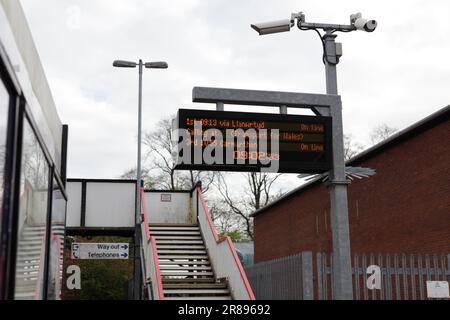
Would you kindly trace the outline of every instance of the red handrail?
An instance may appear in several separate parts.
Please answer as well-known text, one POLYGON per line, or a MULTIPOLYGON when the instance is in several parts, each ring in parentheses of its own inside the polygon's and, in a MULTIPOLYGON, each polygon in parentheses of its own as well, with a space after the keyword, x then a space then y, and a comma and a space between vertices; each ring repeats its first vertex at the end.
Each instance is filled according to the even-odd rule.
POLYGON ((155 265, 156 278, 158 290, 159 299, 164 301, 164 296, 161 275, 160 270, 157 250, 156 243, 156 239, 150 235, 149 226, 148 213, 145 198, 144 188, 141 188, 141 201, 144 217, 144 221, 146 229, 146 234, 147 242, 148 240, 151 244, 153 251, 153 257, 155 265))
POLYGON ((201 202, 209 225, 214 236, 215 240, 217 244, 226 240, 230 249, 243 281, 249 296, 250 300, 255 300, 255 296, 249 282, 245 272, 239 259, 233 244, 230 237, 228 236, 221 240, 219 240, 217 233, 210 214, 205 201, 200 187, 197 187, 196 189, 200 197, 201 202))
POLYGON ((213 234, 214 238, 217 244, 219 242, 219 238, 214 225, 205 201, 200 187, 197 187, 196 189, 199 195, 203 208, 207 218, 208 223, 213 234))
POLYGON ((164 295, 163 291, 162 280, 160 270, 158 257, 156 243, 155 237, 151 237, 151 242, 153 250, 154 259, 155 263, 155 268, 157 280, 157 282, 159 297, 160 300, 164 300, 164 295))
POLYGON ((250 300, 255 300, 255 296, 249 282, 245 272, 239 259, 231 239, 228 235, 226 239, 232 253, 235 261, 238 268, 243 281, 249 295, 250 300))

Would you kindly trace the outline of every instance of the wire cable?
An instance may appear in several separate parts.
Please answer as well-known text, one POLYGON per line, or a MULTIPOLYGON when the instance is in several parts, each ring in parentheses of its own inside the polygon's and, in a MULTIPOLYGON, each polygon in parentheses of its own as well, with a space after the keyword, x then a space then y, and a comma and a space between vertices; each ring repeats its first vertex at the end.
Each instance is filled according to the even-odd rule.
MULTIPOLYGON (((308 28, 300 27, 299 25, 299 29, 302 30, 311 30, 315 31, 318 35, 322 43, 323 53, 322 60, 324 64, 328 63, 328 64, 332 65, 336 65, 339 63, 339 59, 336 55, 336 62, 333 62, 329 60, 326 54, 326 48, 324 39, 320 32, 317 28, 308 28)), ((329 33, 333 33, 337 31, 338 30, 334 29, 329 33)))

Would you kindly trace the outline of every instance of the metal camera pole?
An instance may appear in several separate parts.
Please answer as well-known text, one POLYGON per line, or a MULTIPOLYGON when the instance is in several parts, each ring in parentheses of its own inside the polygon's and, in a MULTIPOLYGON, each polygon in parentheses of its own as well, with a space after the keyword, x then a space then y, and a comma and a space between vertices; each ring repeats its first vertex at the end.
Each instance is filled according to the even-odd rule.
MULTIPOLYGON (((329 183, 331 210, 332 237, 333 251, 333 298, 343 300, 353 300, 350 241, 349 230, 347 192, 347 186, 350 182, 346 179, 345 170, 343 135, 342 108, 340 103, 329 108, 313 107, 312 110, 319 116, 332 116, 333 148, 333 158, 332 167, 329 173, 329 183)), ((349 32, 359 30, 373 33, 378 23, 374 20, 363 19, 360 13, 350 15, 350 24, 346 25, 336 24, 312 23, 306 22, 304 13, 300 12, 291 14, 291 18, 282 20, 252 24, 251 27, 261 35, 290 31, 297 19, 297 25, 300 30, 315 30, 320 37, 323 47, 323 61, 325 65, 326 77, 326 93, 330 95, 338 95, 336 67, 342 54, 342 44, 334 42, 336 37, 335 32, 349 32), (325 31, 323 36, 319 30, 325 31)), ((283 111, 284 107, 279 110, 283 111)))
MULTIPOLYGON (((349 183, 345 175, 345 168, 343 138, 342 106, 329 109, 332 117, 333 147, 333 167, 330 173, 330 178, 329 187, 330 193, 331 215, 333 254, 333 290, 335 299, 353 300, 352 279, 350 242, 348 213, 347 186, 349 183)), ((326 93, 337 95, 337 79, 336 66, 338 62, 338 57, 336 54, 336 45, 335 41, 336 35, 327 32, 323 37, 326 59, 324 59, 326 75, 326 93)))
MULTIPOLYGON (((326 110, 316 110, 315 112, 320 115, 332 117, 333 142, 333 158, 332 169, 329 174, 330 179, 328 185, 330 193, 332 235, 333 253, 333 294, 335 299, 345 300, 349 300, 353 299, 351 260, 350 238, 349 231, 348 206, 347 187, 350 181, 346 179, 345 169, 343 134, 342 106, 340 105, 326 110)), ((315 30, 321 38, 323 46, 323 61, 325 65, 326 81, 326 93, 332 95, 338 95, 337 84, 337 74, 336 67, 342 54, 342 48, 341 43, 336 43, 334 39, 338 36, 333 32, 339 31, 344 32, 348 32, 357 30, 355 23, 358 18, 361 23, 363 29, 368 22, 373 29, 365 31, 373 31, 377 23, 373 20, 368 21, 361 19, 361 14, 351 15, 351 25, 322 24, 305 22, 305 16, 302 12, 297 15, 292 15, 298 18, 297 24, 299 29, 304 30, 315 30), (322 37, 318 29, 322 29, 325 33, 322 37)))

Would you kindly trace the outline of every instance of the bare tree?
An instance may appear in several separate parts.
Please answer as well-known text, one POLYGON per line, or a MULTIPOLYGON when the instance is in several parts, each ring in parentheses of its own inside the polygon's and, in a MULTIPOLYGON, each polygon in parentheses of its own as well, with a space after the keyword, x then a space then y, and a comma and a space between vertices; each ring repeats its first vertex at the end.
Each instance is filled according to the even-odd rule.
POLYGON ((388 138, 393 134, 398 131, 398 129, 393 127, 390 127, 384 123, 373 128, 371 132, 370 137, 371 142, 373 145, 378 143, 388 138))
POLYGON ((364 145, 358 142, 354 141, 354 139, 353 135, 349 134, 344 134, 344 157, 345 161, 349 160, 350 159, 359 153, 364 150, 364 145))
POLYGON ((244 175, 245 181, 246 181, 244 194, 236 194, 230 192, 230 187, 223 174, 219 174, 215 184, 217 189, 228 209, 238 216, 242 220, 243 229, 248 238, 253 239, 253 225, 250 214, 259 209, 265 206, 276 198, 280 196, 280 193, 274 193, 274 184, 281 174, 276 174, 252 172, 244 175))
MULTIPOLYGON (((143 181, 144 187, 144 188, 149 189, 155 189, 155 185, 154 181, 157 180, 149 174, 151 173, 146 168, 142 168, 144 169, 141 169, 141 180, 143 181)), ((124 172, 120 177, 120 178, 125 179, 136 179, 137 175, 137 171, 135 167, 124 172)))
POLYGON ((227 204, 223 199, 218 198, 214 198, 209 200, 206 200, 212 220, 217 229, 218 233, 225 235, 234 232, 243 230, 242 220, 232 211, 229 208, 227 204))
POLYGON ((146 169, 148 173, 148 178, 152 180, 151 184, 154 188, 166 190, 171 190, 188 189, 193 188, 198 181, 202 181, 202 188, 203 192, 207 192, 215 178, 215 172, 207 171, 181 171, 175 170, 176 163, 173 158, 172 154, 176 146, 172 138, 172 116, 159 121, 155 129, 144 134, 143 143, 146 149, 145 151, 146 169))

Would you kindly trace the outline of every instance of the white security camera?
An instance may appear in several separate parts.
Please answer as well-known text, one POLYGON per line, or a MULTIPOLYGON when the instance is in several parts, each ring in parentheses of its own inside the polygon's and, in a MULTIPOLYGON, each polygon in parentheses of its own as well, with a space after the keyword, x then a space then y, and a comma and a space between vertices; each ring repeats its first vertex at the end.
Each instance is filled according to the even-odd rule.
POLYGON ((352 14, 350 17, 350 21, 352 25, 354 25, 357 30, 360 30, 368 32, 372 32, 376 29, 377 25, 377 24, 376 20, 369 20, 362 18, 361 12, 356 14, 352 14))
POLYGON ((291 27, 294 25, 294 21, 290 19, 285 19, 281 20, 275 21, 260 23, 250 25, 253 29, 259 33, 259 35, 263 35, 282 32, 290 31, 291 27))

